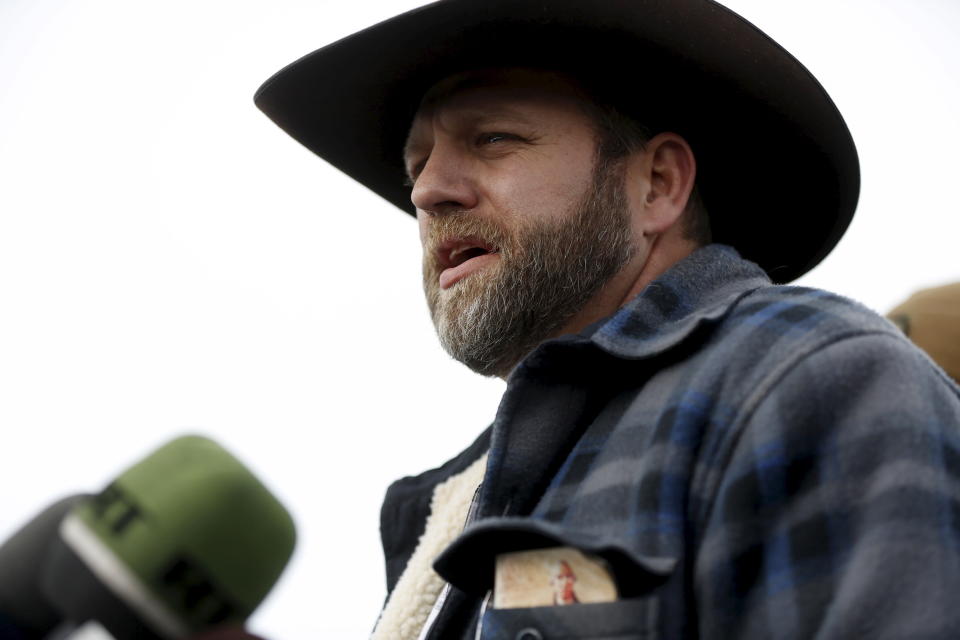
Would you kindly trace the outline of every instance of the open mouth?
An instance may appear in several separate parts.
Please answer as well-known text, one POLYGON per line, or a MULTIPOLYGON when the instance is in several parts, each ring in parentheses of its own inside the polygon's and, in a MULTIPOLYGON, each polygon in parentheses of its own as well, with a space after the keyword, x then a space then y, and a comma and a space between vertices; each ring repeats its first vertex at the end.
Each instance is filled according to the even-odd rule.
POLYGON ((440 271, 438 283, 441 289, 447 289, 460 280, 483 268, 498 256, 499 250, 497 246, 474 237, 452 238, 441 243, 435 251, 436 262, 440 271))
POLYGON ((497 247, 475 238, 455 238, 443 242, 437 250, 436 254, 438 263, 442 269, 446 269, 458 267, 471 259, 486 255, 498 253, 497 247))

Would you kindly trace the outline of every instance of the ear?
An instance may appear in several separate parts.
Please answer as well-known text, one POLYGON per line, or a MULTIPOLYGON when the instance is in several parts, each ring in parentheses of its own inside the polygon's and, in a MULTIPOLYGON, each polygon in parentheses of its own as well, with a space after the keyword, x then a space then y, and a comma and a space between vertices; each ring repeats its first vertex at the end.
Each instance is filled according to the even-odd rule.
POLYGON ((628 193, 634 210, 640 213, 636 222, 644 236, 659 235, 670 229, 682 216, 695 183, 696 163, 693 152, 684 138, 674 133, 667 132, 658 134, 647 143, 644 149, 632 155, 627 168, 628 193))

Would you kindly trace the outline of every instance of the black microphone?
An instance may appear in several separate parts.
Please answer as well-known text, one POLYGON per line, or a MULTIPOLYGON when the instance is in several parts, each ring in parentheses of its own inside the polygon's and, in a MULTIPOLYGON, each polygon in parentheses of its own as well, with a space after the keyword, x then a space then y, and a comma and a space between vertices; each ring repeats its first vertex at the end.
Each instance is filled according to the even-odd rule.
POLYGON ((228 452, 207 437, 185 436, 171 441, 122 473, 98 495, 75 502, 63 518, 41 570, 41 593, 66 622, 52 636, 62 638, 93 623, 118 640, 161 640, 183 638, 220 628, 241 627, 277 581, 293 552, 296 531, 290 514, 253 474, 228 452))
POLYGON ((49 602, 42 592, 39 576, 39 569, 45 562, 53 542, 58 536, 59 527, 65 515, 75 506, 88 497, 82 493, 61 499, 44 510, 16 532, 0 547, 0 640, 35 640, 45 637, 63 622, 63 617, 49 602))
POLYGON ((203 634, 250 636, 241 632, 244 623, 268 593, 289 561, 295 542, 295 528, 289 513, 250 471, 215 442, 197 435, 174 439, 122 473, 99 494, 70 496, 53 504, 13 535, 0 549, 0 640, 59 640, 96 637, 117 640, 171 640, 203 634))

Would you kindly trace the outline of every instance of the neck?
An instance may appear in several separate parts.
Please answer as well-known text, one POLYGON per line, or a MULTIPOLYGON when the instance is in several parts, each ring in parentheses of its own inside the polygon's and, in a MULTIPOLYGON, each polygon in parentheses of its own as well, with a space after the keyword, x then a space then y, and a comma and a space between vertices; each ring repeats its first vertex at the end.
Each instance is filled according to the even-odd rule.
MULTIPOLYGON (((657 236, 642 243, 633 258, 558 331, 548 337, 550 339, 564 335, 578 333, 588 326, 613 314, 639 294, 644 288, 678 262, 698 248, 696 244, 678 235, 674 237, 670 234, 657 236)), ((513 367, 497 376, 505 380, 513 367)))
POLYGON ((657 236, 648 242, 647 246, 639 250, 632 260, 599 292, 559 331, 552 337, 579 332, 594 322, 610 316, 637 296, 648 285, 675 264, 698 248, 694 243, 681 237, 657 236))

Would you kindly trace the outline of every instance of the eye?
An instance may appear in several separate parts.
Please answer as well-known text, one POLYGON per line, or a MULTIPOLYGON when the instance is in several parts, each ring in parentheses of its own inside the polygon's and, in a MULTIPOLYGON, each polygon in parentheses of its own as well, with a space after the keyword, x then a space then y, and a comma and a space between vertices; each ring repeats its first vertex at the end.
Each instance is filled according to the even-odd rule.
POLYGON ((496 143, 509 140, 516 141, 523 140, 519 135, 503 132, 485 132, 478 135, 476 139, 476 144, 479 146, 496 143))
POLYGON ((408 167, 406 175, 403 182, 404 186, 413 187, 417 178, 422 171, 427 160, 423 160, 408 167))

